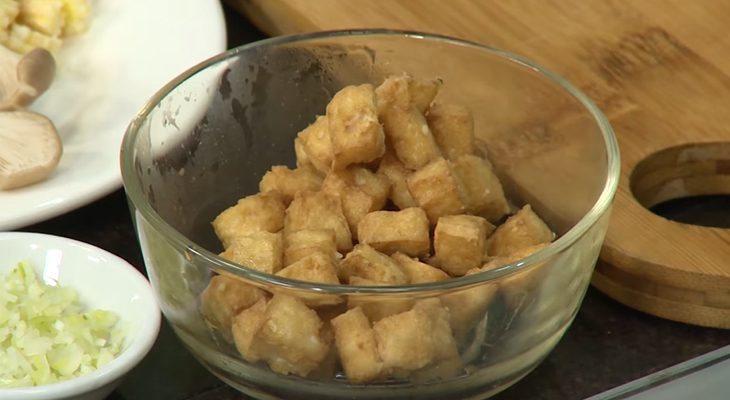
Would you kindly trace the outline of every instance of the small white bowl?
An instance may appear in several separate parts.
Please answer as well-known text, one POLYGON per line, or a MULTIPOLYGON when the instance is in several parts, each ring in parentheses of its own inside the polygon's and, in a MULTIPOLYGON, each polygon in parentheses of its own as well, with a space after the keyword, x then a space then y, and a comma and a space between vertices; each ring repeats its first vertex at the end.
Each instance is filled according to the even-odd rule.
POLYGON ((33 387, 0 389, 0 400, 52 400, 60 399, 93 400, 102 399, 112 392, 126 374, 143 359, 154 343, 160 329, 160 311, 152 290, 146 278, 126 261, 108 252, 85 243, 66 238, 42 234, 18 232, 0 232, 0 272, 6 274, 20 261, 27 260, 34 265, 40 279, 46 282, 55 281, 76 291, 82 304, 90 309, 105 309, 115 312, 120 318, 125 334, 124 349, 114 360, 95 371, 76 378, 53 384, 33 387))

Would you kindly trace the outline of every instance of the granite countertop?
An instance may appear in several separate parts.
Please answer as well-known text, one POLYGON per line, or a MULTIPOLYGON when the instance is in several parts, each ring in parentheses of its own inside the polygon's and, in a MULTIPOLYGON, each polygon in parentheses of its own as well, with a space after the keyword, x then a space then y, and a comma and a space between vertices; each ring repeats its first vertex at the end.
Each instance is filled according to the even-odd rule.
MULTIPOLYGON (((591 287, 575 320, 559 344, 537 368, 521 381, 495 397, 500 400, 519 399, 582 399, 726 345, 730 344, 730 331, 697 327, 660 319, 634 310, 617 303, 591 287)), ((228 387, 204 369, 181 344, 167 323, 163 322, 158 340, 146 358, 108 399, 223 400, 248 398, 228 387)), ((21 230, 46 233, 69 237, 96 245, 120 256, 144 272, 142 257, 129 214, 123 190, 117 191, 91 204, 62 216, 21 230)), ((229 48, 265 37, 240 15, 226 7, 229 48)))

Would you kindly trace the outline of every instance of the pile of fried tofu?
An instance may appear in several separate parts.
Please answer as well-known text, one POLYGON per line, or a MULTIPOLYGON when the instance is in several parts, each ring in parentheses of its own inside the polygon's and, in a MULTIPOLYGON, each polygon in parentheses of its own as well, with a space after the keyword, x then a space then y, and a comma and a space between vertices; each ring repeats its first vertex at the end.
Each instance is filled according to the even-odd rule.
MULTIPOLYGON (((259 183, 260 192, 243 198, 217 216, 212 225, 223 246, 222 258, 276 276, 319 284, 367 286, 398 286, 436 282, 496 268, 528 256, 554 240, 554 234, 527 204, 518 210, 510 205, 488 159, 475 150, 474 124, 471 112, 466 106, 435 102, 441 80, 419 80, 404 74, 388 77, 377 88, 370 84, 348 86, 336 93, 321 116, 299 133, 294 142, 297 167, 272 166, 259 183)), ((242 358, 250 362, 266 362, 275 373, 331 378, 341 369, 351 383, 366 383, 390 378, 424 380, 451 377, 463 369, 458 349, 470 330, 482 319, 501 284, 487 283, 463 289, 420 296, 356 293, 340 294, 302 289, 270 287, 222 273, 213 277, 201 297, 201 309, 208 323, 235 345, 242 358)), ((518 274, 504 280, 506 292, 527 291, 537 278, 518 274)))

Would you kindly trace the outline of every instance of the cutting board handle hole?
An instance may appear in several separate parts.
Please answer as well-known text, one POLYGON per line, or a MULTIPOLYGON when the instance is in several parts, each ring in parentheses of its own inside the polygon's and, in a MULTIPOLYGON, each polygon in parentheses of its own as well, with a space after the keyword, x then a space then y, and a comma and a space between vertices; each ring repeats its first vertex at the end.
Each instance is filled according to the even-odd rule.
POLYGON ((693 143, 664 149, 650 155, 637 164, 630 177, 630 187, 635 198, 646 208, 660 215, 680 222, 721 227, 727 227, 727 221, 730 209, 723 206, 730 204, 730 142, 717 142, 713 143, 693 143), (717 218, 711 216, 716 208, 717 218), (701 211, 693 215, 692 209, 701 211))

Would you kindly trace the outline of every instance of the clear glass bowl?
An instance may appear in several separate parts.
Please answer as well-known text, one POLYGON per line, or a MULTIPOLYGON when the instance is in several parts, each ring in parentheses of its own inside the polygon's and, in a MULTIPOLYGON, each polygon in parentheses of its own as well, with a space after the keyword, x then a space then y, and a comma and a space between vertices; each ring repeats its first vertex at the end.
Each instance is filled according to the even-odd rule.
POLYGON ((508 387, 532 370, 558 342, 576 314, 586 290, 606 232, 610 208, 619 176, 619 157, 615 138, 605 117, 583 94, 559 77, 521 57, 475 43, 420 33, 377 30, 318 33, 269 39, 233 49, 191 68, 159 91, 132 122, 123 141, 121 156, 123 180, 148 272, 163 312, 182 341, 204 366, 227 383, 252 396, 267 398, 451 398, 484 398, 508 387), (529 202, 559 236, 552 244, 526 258, 491 271, 431 284, 385 287, 364 287, 310 284, 276 277, 228 262, 217 255, 222 249, 210 225, 216 215, 242 197, 257 192, 260 177, 274 164, 294 165, 293 138, 324 110, 332 95, 345 85, 369 82, 378 85, 386 75, 405 72, 421 78, 441 77, 444 83, 438 99, 468 105, 473 112, 477 143, 489 156, 509 198, 518 205, 529 202), (329 295, 382 305, 428 298, 450 299, 473 296, 471 306, 450 310, 465 317, 466 328, 459 332, 459 351, 463 365, 453 377, 434 379, 417 375, 362 385, 348 383, 341 373, 305 378, 275 374, 265 363, 247 363, 233 347, 208 328, 199 310, 201 293, 215 271, 233 274, 251 285, 296 296, 329 295), (497 293, 488 303, 479 299, 489 292, 497 293))

